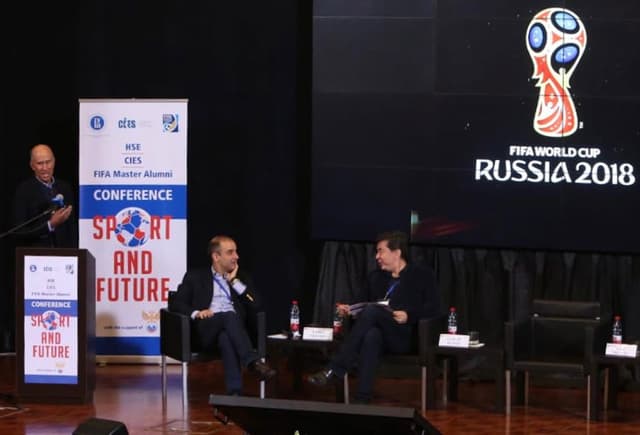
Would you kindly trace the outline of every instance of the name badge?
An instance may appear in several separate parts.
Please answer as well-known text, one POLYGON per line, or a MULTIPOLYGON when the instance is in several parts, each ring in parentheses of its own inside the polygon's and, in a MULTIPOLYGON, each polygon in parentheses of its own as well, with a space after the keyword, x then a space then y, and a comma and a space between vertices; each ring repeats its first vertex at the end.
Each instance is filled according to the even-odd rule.
POLYGON ((470 336, 462 334, 443 334, 445 333, 439 335, 439 346, 444 347, 469 348, 469 342, 470 336))
POLYGON ((303 327, 303 340, 326 341, 333 341, 333 328, 311 327, 303 327))
POLYGON ((605 355, 612 356, 624 357, 635 358, 637 355, 637 345, 613 343, 607 343, 606 346, 605 355))

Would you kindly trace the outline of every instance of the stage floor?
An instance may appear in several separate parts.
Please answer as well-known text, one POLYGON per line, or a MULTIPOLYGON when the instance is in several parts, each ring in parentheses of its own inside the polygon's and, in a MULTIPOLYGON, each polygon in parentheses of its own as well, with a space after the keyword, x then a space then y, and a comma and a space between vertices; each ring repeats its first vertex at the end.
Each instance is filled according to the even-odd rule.
MULTIPOLYGON (((34 404, 17 404, 13 403, 15 357, 3 354, 0 359, 0 434, 16 434, 69 435, 82 422, 92 417, 114 420, 124 423, 130 434, 242 434, 243 430, 232 424, 224 425, 214 418, 212 408, 208 404, 209 394, 224 394, 220 362, 193 365, 190 369, 188 407, 182 408, 180 367, 175 365, 169 367, 169 387, 167 403, 163 405, 159 365, 109 365, 97 367, 97 386, 92 405, 34 404)), ((444 434, 590 434, 636 434, 640 425, 640 392, 622 392, 619 398, 620 409, 604 413, 605 422, 587 422, 585 417, 586 389, 532 388, 529 408, 515 406, 510 417, 492 411, 495 389, 493 382, 460 382, 459 402, 444 405, 440 398, 436 409, 427 411, 425 418, 444 434)), ((376 385, 374 405, 420 408, 420 388, 418 379, 380 379, 376 385)), ((305 385, 303 391, 294 393, 290 374, 284 364, 280 368, 278 382, 267 387, 267 397, 300 400, 335 401, 335 392, 330 389, 317 389, 305 385)), ((258 396, 258 382, 248 374, 245 378, 247 395, 258 396)), ((442 383, 438 380, 438 397, 442 383)))

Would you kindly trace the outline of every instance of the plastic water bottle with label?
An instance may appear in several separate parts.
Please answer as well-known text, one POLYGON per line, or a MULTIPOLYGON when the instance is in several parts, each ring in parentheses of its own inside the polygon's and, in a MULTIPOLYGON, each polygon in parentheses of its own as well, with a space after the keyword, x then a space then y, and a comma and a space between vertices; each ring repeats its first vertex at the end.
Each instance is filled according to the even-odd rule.
POLYGON ((447 325, 447 330, 448 334, 457 334, 457 319, 456 308, 454 307, 450 307, 447 325))
POLYGON ((294 339, 300 338, 301 335, 300 330, 300 311, 297 300, 293 300, 292 302, 290 314, 290 330, 294 339))
POLYGON ((343 326, 343 317, 341 312, 339 309, 339 303, 335 303, 335 309, 333 323, 333 333, 334 337, 341 335, 343 326))
POLYGON ((621 318, 619 315, 615 315, 612 330, 612 342, 618 344, 622 343, 622 331, 621 318))

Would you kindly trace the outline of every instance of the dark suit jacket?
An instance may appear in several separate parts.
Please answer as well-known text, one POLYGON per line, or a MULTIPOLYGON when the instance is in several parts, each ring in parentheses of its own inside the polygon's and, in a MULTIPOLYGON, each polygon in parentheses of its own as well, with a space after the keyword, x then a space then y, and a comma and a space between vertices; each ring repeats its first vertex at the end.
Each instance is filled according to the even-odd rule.
MULTIPOLYGON (((58 194, 63 194, 65 205, 72 204, 74 200, 74 194, 69 184, 61 180, 56 179, 51 190, 34 177, 21 182, 16 191, 14 206, 14 224, 18 225, 46 211, 52 204, 51 200, 58 194)), ((78 244, 78 233, 77 220, 75 216, 75 204, 74 211, 68 220, 51 232, 47 227, 48 216, 44 216, 31 224, 16 232, 17 246, 52 247, 77 248, 78 244)))
MULTIPOLYGON (((187 271, 172 300, 172 305, 168 309, 190 316, 196 310, 203 310, 209 308, 213 295, 213 277, 211 267, 187 271)), ((249 274, 240 269, 236 277, 248 287, 240 297, 233 289, 230 293, 232 302, 236 312, 247 327, 249 335, 253 340, 255 337, 256 325, 256 316, 261 308, 261 304, 259 296, 255 291, 249 274), (250 295, 253 301, 248 296, 250 295)))

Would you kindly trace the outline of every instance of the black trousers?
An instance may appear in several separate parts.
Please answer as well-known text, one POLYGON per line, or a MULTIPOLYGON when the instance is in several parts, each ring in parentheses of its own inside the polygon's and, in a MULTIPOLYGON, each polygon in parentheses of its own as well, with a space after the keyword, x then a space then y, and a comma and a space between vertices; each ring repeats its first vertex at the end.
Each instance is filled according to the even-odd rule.
POLYGON ((332 359, 329 366, 340 378, 357 364, 358 370, 358 378, 356 394, 357 399, 370 400, 375 378, 375 372, 382 354, 386 352, 391 353, 404 353, 409 352, 411 345, 412 326, 405 324, 398 324, 393 318, 393 314, 383 307, 373 305, 369 305, 359 314, 353 327, 339 351, 332 359))
POLYGON ((230 311, 226 312, 215 313, 212 317, 195 321, 196 330, 201 342, 201 346, 205 349, 217 349, 221 352, 224 370, 225 384, 228 393, 240 393, 242 388, 242 379, 240 366, 247 366, 259 358, 254 349, 245 327, 237 313, 230 311))

